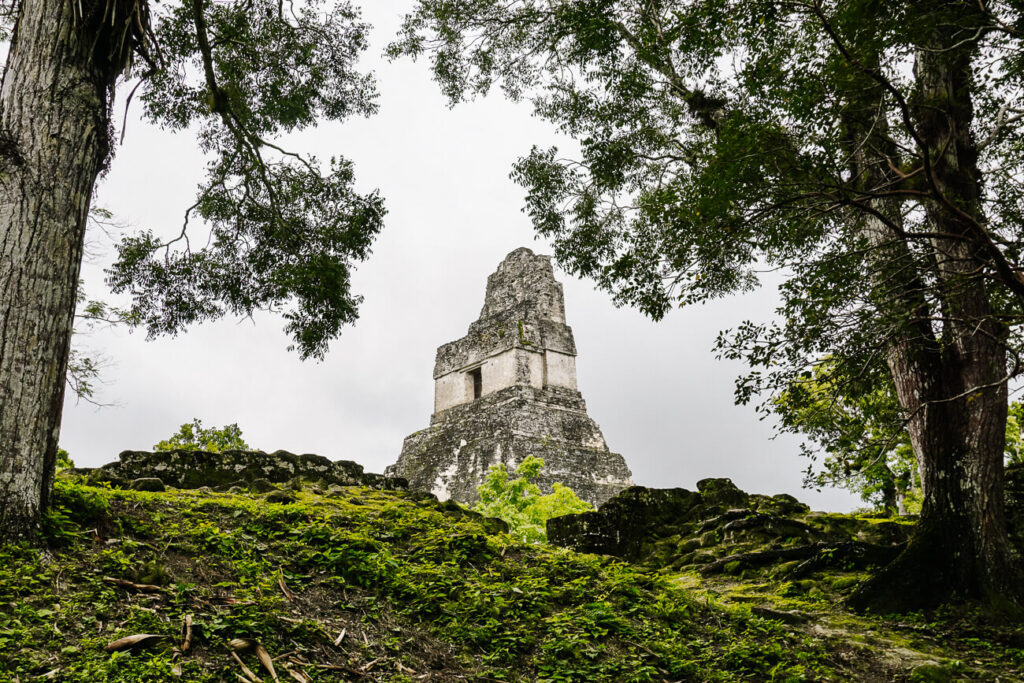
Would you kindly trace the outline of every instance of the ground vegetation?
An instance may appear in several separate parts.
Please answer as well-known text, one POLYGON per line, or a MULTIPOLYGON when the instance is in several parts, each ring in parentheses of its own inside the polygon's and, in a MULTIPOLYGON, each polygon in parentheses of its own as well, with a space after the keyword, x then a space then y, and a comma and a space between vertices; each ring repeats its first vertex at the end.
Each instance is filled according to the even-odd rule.
POLYGON ((57 479, 55 504, 46 515, 46 547, 10 543, 0 550, 0 677, 28 682, 42 676, 61 681, 270 680, 337 681, 489 680, 614 681, 922 680, 922 675, 1009 675, 1023 664, 1020 646, 1004 640, 1005 632, 963 615, 926 615, 898 622, 851 617, 811 584, 779 591, 753 575, 744 589, 743 570, 713 578, 524 542, 498 531, 481 516, 423 494, 344 487, 258 494, 173 490, 157 493, 89 487, 72 475, 57 479), (827 629, 783 620, 782 612, 835 614, 827 629), (946 634, 944 647, 929 633, 946 634))

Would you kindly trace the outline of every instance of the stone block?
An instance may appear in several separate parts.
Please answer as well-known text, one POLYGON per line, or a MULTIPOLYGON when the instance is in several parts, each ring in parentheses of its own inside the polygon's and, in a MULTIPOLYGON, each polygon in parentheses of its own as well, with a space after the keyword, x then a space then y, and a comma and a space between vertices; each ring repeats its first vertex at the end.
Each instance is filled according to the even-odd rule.
POLYGON ((157 492, 161 492, 166 490, 165 484, 161 479, 154 477, 144 477, 133 479, 129 485, 129 489, 140 491, 157 492))

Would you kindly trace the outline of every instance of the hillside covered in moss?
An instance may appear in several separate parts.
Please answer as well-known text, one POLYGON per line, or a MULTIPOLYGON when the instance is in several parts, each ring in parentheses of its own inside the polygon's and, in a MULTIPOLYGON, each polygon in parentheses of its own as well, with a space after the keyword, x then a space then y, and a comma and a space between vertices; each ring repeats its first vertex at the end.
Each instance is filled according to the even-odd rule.
POLYGON ((714 575, 655 562, 642 564, 542 545, 526 545, 501 532, 501 524, 422 494, 350 486, 286 491, 221 493, 191 490, 144 492, 86 485, 80 477, 58 480, 44 548, 5 546, 0 552, 0 680, 113 681, 501 681, 534 680, 560 681, 1019 680, 1024 664, 1024 643, 1014 642, 1014 630, 965 611, 887 619, 848 615, 837 602, 845 582, 810 576, 801 582, 773 581, 769 573, 745 573, 739 564, 714 575))

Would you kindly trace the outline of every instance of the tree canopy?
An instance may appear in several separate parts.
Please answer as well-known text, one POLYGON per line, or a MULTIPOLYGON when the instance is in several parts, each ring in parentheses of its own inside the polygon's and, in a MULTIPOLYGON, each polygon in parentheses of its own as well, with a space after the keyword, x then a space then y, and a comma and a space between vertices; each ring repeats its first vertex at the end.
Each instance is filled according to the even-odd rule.
POLYGON ((359 21, 359 11, 349 3, 311 0, 286 5, 268 0, 220 3, 198 0, 154 6, 153 30, 138 38, 136 60, 126 74, 137 80, 144 118, 168 130, 197 130, 199 145, 211 158, 195 203, 185 210, 181 235, 166 241, 150 230, 124 239, 107 280, 114 292, 130 293, 133 303, 131 313, 152 335, 179 333, 190 324, 228 314, 248 315, 257 309, 281 310, 301 356, 323 356, 328 342, 357 317, 358 297, 350 292, 350 262, 366 259, 385 212, 378 193, 356 193, 352 163, 337 155, 327 161, 283 149, 272 140, 278 136, 332 120, 376 112, 373 76, 358 72, 355 62, 366 47, 367 25, 359 21), (212 230, 194 246, 187 227, 194 216, 203 220, 212 230))
MULTIPOLYGON (((975 120, 987 179, 978 258, 1005 314, 1019 314, 1024 281, 1002 266, 1017 263, 1024 215, 1020 125, 1023 64, 1015 47, 1021 38, 1021 8, 1014 2, 985 3, 985 13, 974 16, 958 2, 743 2, 704 0, 683 3, 598 0, 571 3, 421 0, 389 52, 394 56, 428 54, 441 89, 453 103, 485 93, 498 84, 508 97, 532 99, 537 112, 580 143, 580 158, 563 157, 557 148, 534 149, 514 166, 513 176, 527 191, 525 208, 539 234, 552 238, 559 263, 575 274, 593 278, 621 304, 633 305, 657 320, 672 309, 748 290, 765 270, 786 274, 778 322, 748 322, 720 339, 720 349, 767 370, 750 376, 738 388, 740 400, 783 389, 791 378, 829 353, 833 361, 869 372, 887 373, 878 342, 907 318, 898 301, 878 301, 874 274, 882 266, 865 256, 878 249, 851 215, 880 213, 871 203, 879 193, 905 202, 896 231, 916 259, 928 259, 932 232, 923 205, 935 191, 923 177, 928 158, 913 110, 923 95, 909 70, 925 36, 934 30, 969 30, 977 53, 975 120), (850 169, 852 126, 881 107, 896 178, 870 188, 850 169), (863 88, 875 99, 852 101, 850 91, 863 88)), ((1019 330, 1013 326, 1007 347, 1019 348, 1019 330)), ((934 281, 924 281, 925 293, 932 295, 934 281)))
POLYGON ((805 474, 805 486, 841 485, 857 493, 866 501, 884 510, 906 512, 905 500, 909 492, 920 489, 920 479, 909 436, 904 427, 897 398, 891 381, 875 386, 861 387, 864 393, 855 393, 856 388, 849 385, 838 388, 829 373, 831 366, 827 361, 815 366, 812 379, 800 379, 776 397, 770 408, 780 416, 783 429, 803 434, 808 440, 801 446, 812 462, 805 474), (821 453, 825 454, 822 463, 817 463, 821 453))

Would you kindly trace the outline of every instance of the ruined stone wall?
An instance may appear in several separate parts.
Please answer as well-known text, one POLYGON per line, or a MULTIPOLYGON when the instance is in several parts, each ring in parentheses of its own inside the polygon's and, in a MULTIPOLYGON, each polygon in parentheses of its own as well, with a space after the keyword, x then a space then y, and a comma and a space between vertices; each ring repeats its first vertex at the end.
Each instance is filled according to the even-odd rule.
POLYGON ((127 485, 138 479, 158 479, 166 486, 187 489, 206 487, 222 490, 235 486, 246 487, 257 479, 277 484, 298 480, 309 484, 349 486, 371 486, 379 488, 406 488, 406 481, 364 472, 363 466, 351 461, 332 461, 325 457, 313 454, 295 454, 281 450, 273 452, 232 450, 212 452, 178 449, 169 451, 123 451, 118 460, 97 468, 75 468, 72 473, 84 475, 91 480, 127 485))
POLYGON ((550 350, 545 350, 545 366, 546 372, 544 384, 550 386, 562 387, 574 391, 578 389, 575 359, 573 355, 565 354, 550 350))

